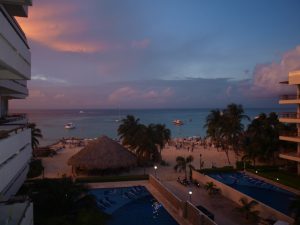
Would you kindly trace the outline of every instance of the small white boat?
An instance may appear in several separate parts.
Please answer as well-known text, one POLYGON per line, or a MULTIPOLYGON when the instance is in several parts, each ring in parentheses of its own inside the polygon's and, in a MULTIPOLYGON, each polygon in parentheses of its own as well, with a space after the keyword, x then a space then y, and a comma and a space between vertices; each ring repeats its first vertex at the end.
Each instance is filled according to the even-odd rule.
POLYGON ((74 129, 75 128, 75 124, 73 123, 69 123, 65 124, 64 128, 67 129, 74 129))
POLYGON ((82 111, 79 111, 80 114, 84 113, 84 111, 80 110, 82 111))
POLYGON ((181 120, 177 119, 175 120, 173 120, 173 124, 176 125, 183 125, 183 122, 181 120))

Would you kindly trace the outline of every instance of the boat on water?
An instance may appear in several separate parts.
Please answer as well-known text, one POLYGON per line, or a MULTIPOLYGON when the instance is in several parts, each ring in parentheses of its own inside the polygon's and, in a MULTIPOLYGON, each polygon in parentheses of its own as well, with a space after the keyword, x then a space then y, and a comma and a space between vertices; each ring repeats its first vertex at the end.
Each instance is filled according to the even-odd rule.
POLYGON ((80 114, 84 113, 84 111, 80 110, 79 112, 80 114))
POLYGON ((65 124, 64 128, 67 129, 74 129, 75 128, 75 124, 73 123, 69 123, 65 124))
POLYGON ((178 119, 174 120, 172 122, 174 125, 178 125, 179 126, 184 124, 183 121, 182 121, 178 119))

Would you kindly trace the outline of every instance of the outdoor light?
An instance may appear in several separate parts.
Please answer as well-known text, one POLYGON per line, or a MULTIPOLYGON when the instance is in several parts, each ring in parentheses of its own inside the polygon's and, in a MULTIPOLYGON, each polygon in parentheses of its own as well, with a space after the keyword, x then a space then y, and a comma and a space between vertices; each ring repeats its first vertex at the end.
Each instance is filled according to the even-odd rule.
POLYGON ((158 168, 155 164, 154 168, 155 172, 155 178, 157 178, 157 173, 156 172, 158 168))
POLYGON ((187 193, 189 194, 189 201, 191 202, 192 195, 192 191, 191 190, 187 193))
POLYGON ((259 173, 258 172, 256 169, 255 173, 259 173))
POLYGON ((276 178, 277 181, 279 181, 279 178, 276 178))

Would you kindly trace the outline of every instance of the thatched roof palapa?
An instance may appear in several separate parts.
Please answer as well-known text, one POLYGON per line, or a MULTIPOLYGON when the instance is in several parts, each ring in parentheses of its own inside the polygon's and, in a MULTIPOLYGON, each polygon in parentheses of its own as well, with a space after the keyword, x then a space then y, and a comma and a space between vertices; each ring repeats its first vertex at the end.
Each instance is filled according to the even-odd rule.
POLYGON ((79 168, 89 170, 102 170, 124 168, 128 168, 136 165, 137 161, 136 156, 121 145, 115 141, 111 139, 106 136, 102 136, 97 139, 90 142, 79 152, 73 156, 68 160, 68 164, 74 166, 72 167, 79 168))

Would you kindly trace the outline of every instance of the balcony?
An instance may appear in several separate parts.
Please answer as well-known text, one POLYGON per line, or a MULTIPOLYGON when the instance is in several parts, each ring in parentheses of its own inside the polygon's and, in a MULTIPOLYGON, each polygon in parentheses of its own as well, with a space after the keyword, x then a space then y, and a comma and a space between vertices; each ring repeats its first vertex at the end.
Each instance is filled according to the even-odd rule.
POLYGON ((300 104, 300 95, 283 95, 281 96, 280 97, 279 104, 300 104))
POLYGON ((279 156, 281 158, 289 160, 299 162, 300 164, 300 155, 296 152, 288 152, 286 153, 280 153, 279 156))
MULTIPOLYGON (((11 96, 15 94, 20 94, 24 96, 24 99, 28 94, 28 90, 25 82, 25 85, 15 80, 0 80, 0 92, 2 96, 11 96)), ((21 81, 20 79, 19 81, 21 81)))
POLYGON ((0 206, 0 224, 17 225, 32 225, 33 223, 33 204, 28 199, 24 201, 14 201, 16 202, 11 201, 6 203, 1 203, 0 206))
POLYGON ((296 131, 281 131, 280 133, 279 140, 294 142, 300 143, 300 131, 299 133, 296 131))
POLYGON ((281 112, 283 113, 279 113, 279 121, 283 123, 300 123, 300 113, 292 112, 281 112))
POLYGON ((8 14, 1 6, 0 8, 0 61, 0 79, 8 80, 15 79, 24 79, 29 80, 30 76, 31 58, 29 49, 25 35, 15 19, 8 14))
POLYGON ((20 129, 20 127, 19 126, 15 127, 11 127, 11 129, 10 129, 6 126, 10 125, 16 125, 20 124, 22 125, 26 125, 28 122, 26 114, 10 114, 2 118, 0 118, 0 133, 1 131, 2 130, 6 130, 7 133, 10 133, 12 129, 20 129), (3 125, 4 125, 7 127, 4 129, 3 125))
MULTIPOLYGON (((0 139, 0 175, 1 179, 0 186, 0 194, 4 200, 6 200, 16 193, 23 183, 26 178, 26 175, 28 171, 28 163, 32 155, 31 142, 31 130, 23 126, 15 126, 15 128, 8 130, 1 130, 0 139)), ((6 127, 11 127, 10 125, 6 127)))

